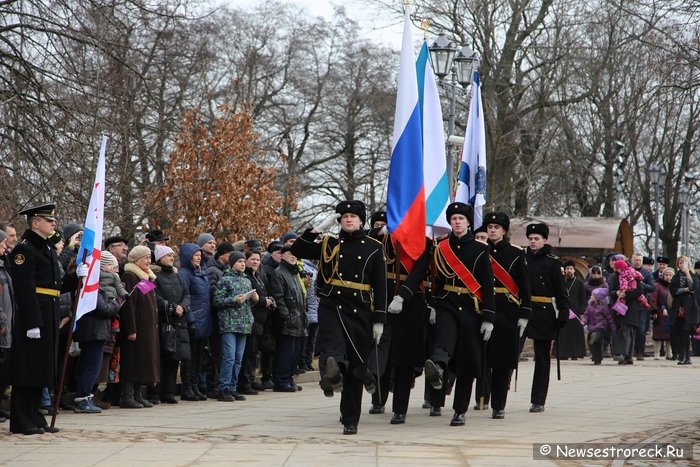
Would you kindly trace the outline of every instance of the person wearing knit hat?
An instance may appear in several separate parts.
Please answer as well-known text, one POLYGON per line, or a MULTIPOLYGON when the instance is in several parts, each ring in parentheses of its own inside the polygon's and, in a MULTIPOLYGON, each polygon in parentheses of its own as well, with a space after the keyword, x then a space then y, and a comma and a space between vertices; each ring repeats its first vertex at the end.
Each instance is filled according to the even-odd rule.
POLYGON ((48 238, 48 239, 52 244, 56 250, 57 255, 60 255, 63 249, 65 244, 62 233, 60 229, 56 229, 48 238))
POLYGON ((174 250, 168 246, 156 245, 154 251, 155 261, 158 262, 165 256, 168 255, 173 255, 174 258, 174 250))
POLYGON ((235 251, 230 254, 229 260, 230 268, 226 270, 213 291, 213 303, 217 311, 218 317, 221 346, 221 353, 218 388, 218 401, 231 402, 237 400, 246 400, 245 396, 238 392, 238 380, 244 352, 247 335, 251 333, 254 319, 251 309, 251 302, 257 302, 259 298, 249 279, 245 276, 245 255, 241 252, 235 251))
POLYGON ((216 251, 217 246, 215 238, 212 234, 208 233, 203 233, 198 236, 196 244, 202 249, 202 264, 205 268, 213 265, 215 260, 214 256, 216 251))
POLYGON ((526 251, 526 258, 528 277, 531 289, 532 315, 527 326, 527 336, 533 340, 535 366, 531 394, 531 402, 530 413, 540 413, 544 411, 549 386, 551 362, 550 358, 552 342, 558 338, 560 329, 565 325, 568 320, 570 306, 564 278, 561 271, 562 265, 560 258, 553 253, 551 245, 547 244, 549 229, 547 225, 542 223, 536 223, 527 225, 526 232, 529 245, 526 251))
POLYGON ((126 299, 129 295, 124 287, 118 274, 119 269, 119 265, 115 256, 108 251, 104 251, 101 253, 100 264, 100 272, 99 283, 100 291, 103 292, 108 300, 117 298, 126 299))
POLYGON ((146 246, 137 245, 128 253, 128 262, 124 267, 122 278, 126 289, 130 294, 129 299, 125 301, 120 311, 120 331, 119 335, 120 355, 120 377, 121 387, 120 408, 135 408, 152 407, 152 403, 142 397, 141 387, 144 382, 160 381, 160 360, 158 313, 154 282, 156 277, 151 268, 151 249, 146 246))
MULTIPOLYGON (((216 247, 216 252, 215 250, 214 258, 217 260, 223 256, 236 250, 235 249, 234 247, 231 243, 227 242, 223 242, 216 247)), ((227 263, 228 259, 228 256, 226 256, 225 260, 227 263)))
POLYGON ((6 258, 8 235, 4 230, 0 230, 0 327, 3 331, 0 335, 0 351, 3 357, 0 361, 0 390, 4 391, 9 384, 8 378, 10 371, 10 362, 9 358, 12 345, 12 332, 14 317, 14 306, 12 280, 6 262, 6 258))
POLYGON ((298 234, 292 231, 288 231, 290 232, 287 232, 282 236, 281 240, 284 245, 289 245, 294 242, 298 238, 298 234))

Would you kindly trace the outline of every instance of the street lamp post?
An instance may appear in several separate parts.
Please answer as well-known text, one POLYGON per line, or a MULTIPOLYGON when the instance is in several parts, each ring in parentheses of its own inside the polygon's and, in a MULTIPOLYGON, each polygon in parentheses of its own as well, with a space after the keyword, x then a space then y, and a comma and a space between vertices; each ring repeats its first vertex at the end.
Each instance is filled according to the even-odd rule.
POLYGON ((652 164, 649 168, 649 174, 654 191, 655 201, 655 205, 654 220, 655 218, 654 231, 655 238, 654 241, 654 258, 658 257, 660 253, 659 247, 660 241, 660 225, 659 221, 660 211, 660 191, 665 179, 666 169, 662 166, 656 164, 652 164))
POLYGON ((686 255, 688 254, 687 233, 687 204, 689 199, 690 191, 687 185, 683 185, 679 190, 678 194, 680 203, 682 207, 681 230, 681 254, 686 255))
POLYGON ((446 146, 446 161, 448 173, 448 187, 450 199, 454 192, 454 178, 452 174, 454 170, 454 164, 449 141, 454 132, 455 124, 455 111, 458 82, 464 90, 470 85, 474 66, 478 61, 478 57, 467 45, 458 50, 442 31, 429 48, 433 71, 438 78, 440 84, 445 88, 450 100, 446 146), (450 83, 446 86, 443 79, 450 74, 450 83))

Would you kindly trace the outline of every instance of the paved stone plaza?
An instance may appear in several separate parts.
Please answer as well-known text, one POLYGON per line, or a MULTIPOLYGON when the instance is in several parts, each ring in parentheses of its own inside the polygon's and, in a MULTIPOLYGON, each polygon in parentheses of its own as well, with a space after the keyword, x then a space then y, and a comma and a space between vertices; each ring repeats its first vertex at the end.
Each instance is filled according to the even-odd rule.
MULTIPOLYGON (((390 426, 391 408, 381 415, 367 415, 371 398, 365 393, 365 405, 357 436, 343 436, 339 418, 339 397, 325 398, 315 382, 304 383, 304 391, 295 394, 266 392, 242 402, 181 402, 177 405, 160 405, 151 409, 129 410, 113 408, 99 415, 60 413, 57 423, 61 433, 35 436, 8 435, 8 421, 2 425, 0 461, 3 465, 120 465, 169 465, 315 466, 466 465, 622 465, 621 461, 533 461, 533 443, 680 441, 698 441, 700 413, 700 360, 689 366, 678 366, 673 362, 648 360, 629 366, 619 366, 609 358, 599 366, 593 366, 589 360, 562 362, 562 381, 556 381, 555 361, 546 410, 543 414, 529 414, 529 394, 533 365, 532 361, 521 363, 517 392, 510 392, 505 420, 491 420, 490 411, 468 412, 466 427, 449 427, 451 398, 441 417, 429 417, 427 410, 421 409, 423 379, 418 379, 405 425, 390 426)), ((676 461, 676 465, 700 465, 700 461, 676 461)), ((633 465, 645 465, 649 462, 629 461, 633 465)), ((694 459, 700 459, 697 443, 694 459)))

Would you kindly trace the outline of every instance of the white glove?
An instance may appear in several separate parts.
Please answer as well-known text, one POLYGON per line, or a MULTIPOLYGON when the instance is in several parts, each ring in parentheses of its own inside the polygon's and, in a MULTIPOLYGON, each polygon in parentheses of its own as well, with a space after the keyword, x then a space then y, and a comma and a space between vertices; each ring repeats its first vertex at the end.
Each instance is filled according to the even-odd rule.
POLYGON ((429 320, 428 318, 429 324, 434 325, 436 321, 436 311, 434 307, 428 306, 429 311, 430 309, 429 316, 429 320))
POLYGON ((388 231, 388 227, 387 225, 383 225, 379 232, 380 235, 385 236, 389 233, 388 231))
POLYGON ((76 269, 76 274, 79 278, 83 278, 87 277, 89 272, 89 268, 87 264, 85 263, 81 263, 76 269))
POLYGON ((38 339, 41 337, 40 332, 40 328, 36 327, 30 329, 26 331, 26 336, 31 339, 38 339))
POLYGON ((388 308, 388 312, 390 313, 397 314, 401 312, 402 310, 404 300, 401 296, 397 295, 393 298, 393 299, 388 308))
POLYGON ((522 337, 526 329, 528 323, 528 319, 522 318, 521 317, 518 321, 517 325, 519 329, 519 336, 522 337))
POLYGON ((588 326, 586 325, 584 325, 583 328, 584 333, 587 334, 589 333, 588 328, 588 326))
POLYGON ((383 323, 374 323, 373 326, 373 337, 375 341, 376 344, 378 345, 379 342, 383 333, 384 325, 383 323))
POLYGON ((490 337, 494 327, 493 323, 489 322, 483 322, 481 325, 480 331, 483 335, 483 339, 484 341, 488 341, 490 337))
POLYGON ((319 233, 321 233, 331 228, 338 219, 340 214, 334 213, 327 217, 320 223, 317 226, 313 227, 313 230, 319 233))

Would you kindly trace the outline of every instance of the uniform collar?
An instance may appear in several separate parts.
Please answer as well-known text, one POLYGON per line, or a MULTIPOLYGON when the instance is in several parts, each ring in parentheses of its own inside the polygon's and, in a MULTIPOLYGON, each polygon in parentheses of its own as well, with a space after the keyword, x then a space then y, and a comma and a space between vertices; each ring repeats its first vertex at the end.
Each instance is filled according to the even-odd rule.
POLYGON ((361 238, 366 236, 366 232, 362 229, 359 229, 353 232, 347 232, 341 229, 339 234, 339 238, 346 239, 354 239, 361 238))
POLYGON ((544 244, 543 247, 536 251, 531 250, 529 246, 528 245, 527 252, 530 254, 535 256, 546 255, 550 253, 551 251, 551 245, 547 244, 544 244))

